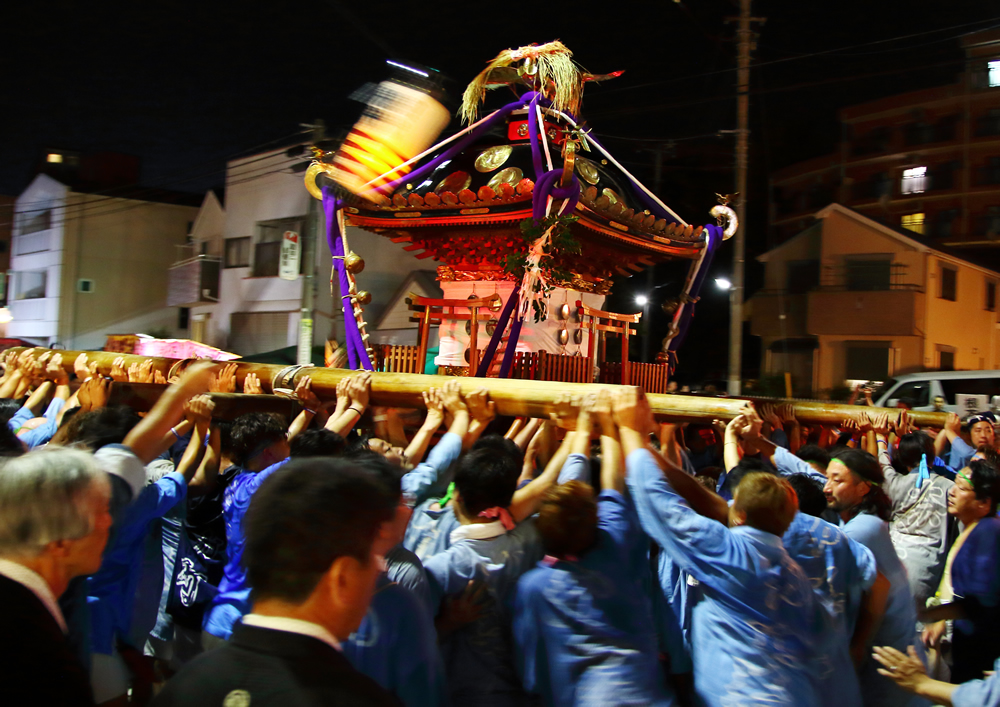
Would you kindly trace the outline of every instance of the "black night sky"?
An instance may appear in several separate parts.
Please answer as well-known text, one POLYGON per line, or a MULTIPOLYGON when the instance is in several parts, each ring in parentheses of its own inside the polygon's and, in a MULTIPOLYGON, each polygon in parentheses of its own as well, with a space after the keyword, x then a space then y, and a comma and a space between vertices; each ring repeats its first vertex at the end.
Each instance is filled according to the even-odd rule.
MULTIPOLYGON (((665 149, 660 196, 689 221, 706 223, 715 192, 733 191, 732 137, 715 134, 735 127, 735 28, 724 19, 738 14, 738 3, 721 0, 629 0, 622 2, 535 3, 415 2, 350 3, 339 0, 302 0, 298 2, 41 1, 5 3, 0 13, 0 194, 17 195, 27 186, 40 155, 49 148, 122 151, 142 158, 141 186, 196 192, 223 185, 225 160, 293 136, 301 124, 323 117, 334 137, 352 124, 360 108, 346 97, 361 84, 385 77, 382 61, 391 57, 435 67, 451 78, 453 97, 500 49, 559 38, 574 52, 577 61, 595 74, 625 68, 624 77, 586 90, 583 116, 611 150, 652 187, 654 148, 665 149)), ((838 139, 837 108, 892 94, 952 82, 962 67, 961 34, 1000 25, 998 0, 800 2, 755 0, 752 14, 768 18, 760 30, 752 75, 751 116, 752 137, 747 261, 767 249, 766 217, 767 177, 771 170, 832 150, 838 139)), ((728 310, 726 298, 708 290, 682 354, 682 380, 725 376, 728 310)), ((646 285, 642 274, 618 286, 611 308, 632 311, 631 297, 646 285)), ((732 248, 722 247, 713 270, 723 275, 731 262, 732 248)), ((668 266, 657 270, 657 282, 683 278, 668 266)), ((656 293, 661 299, 676 290, 668 285, 656 293)), ((750 265, 748 287, 758 274, 750 265)))

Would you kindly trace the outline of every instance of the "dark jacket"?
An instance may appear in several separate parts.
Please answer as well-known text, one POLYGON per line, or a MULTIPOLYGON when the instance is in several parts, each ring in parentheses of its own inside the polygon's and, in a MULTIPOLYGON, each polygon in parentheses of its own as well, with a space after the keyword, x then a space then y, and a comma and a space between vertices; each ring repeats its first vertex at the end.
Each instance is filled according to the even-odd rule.
POLYGON ((4 576, 0 576, 0 653, 0 703, 5 707, 14 707, 43 705, 55 707, 86 705, 94 705, 89 678, 72 647, 53 616, 33 592, 24 586, 4 576))
POLYGON ((352 667, 340 652, 318 639, 293 633, 238 624, 227 644, 197 657, 171 679, 153 702, 153 707, 217 707, 224 704, 248 704, 254 707, 385 706, 397 706, 399 702, 375 682, 352 667), (235 691, 243 691, 249 695, 238 694, 226 700, 235 691))

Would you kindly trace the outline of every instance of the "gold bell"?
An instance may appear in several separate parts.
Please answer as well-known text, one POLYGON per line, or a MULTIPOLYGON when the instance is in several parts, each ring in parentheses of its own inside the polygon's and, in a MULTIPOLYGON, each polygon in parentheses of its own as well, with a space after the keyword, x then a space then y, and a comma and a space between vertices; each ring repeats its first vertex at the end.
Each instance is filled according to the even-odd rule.
MULTIPOLYGON (((367 291, 360 291, 356 294, 355 298, 357 302, 363 305, 369 304, 372 300, 372 294, 367 291)), ((363 260, 362 263, 363 266, 363 260)))
POLYGON ((352 251, 344 258, 345 267, 349 273, 356 274, 362 272, 365 266, 365 262, 363 258, 352 251))

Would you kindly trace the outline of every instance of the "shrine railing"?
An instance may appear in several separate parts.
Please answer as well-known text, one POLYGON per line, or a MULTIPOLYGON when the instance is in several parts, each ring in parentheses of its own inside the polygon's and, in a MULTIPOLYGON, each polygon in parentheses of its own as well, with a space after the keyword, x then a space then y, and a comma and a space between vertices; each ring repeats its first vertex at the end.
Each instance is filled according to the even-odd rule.
POLYGON ((554 354, 543 351, 537 352, 516 352, 510 376, 516 379, 583 383, 593 382, 590 360, 586 357, 560 354, 554 354))
MULTIPOLYGON (((630 384, 641 387, 648 393, 666 393, 668 378, 668 364, 630 362, 630 384)), ((621 384, 622 378, 622 364, 618 362, 605 362, 600 365, 599 382, 606 384, 621 384)))
POLYGON ((375 370, 381 372, 404 373, 423 373, 425 367, 419 357, 419 346, 411 345, 399 345, 377 344, 372 346, 375 360, 373 361, 375 370))

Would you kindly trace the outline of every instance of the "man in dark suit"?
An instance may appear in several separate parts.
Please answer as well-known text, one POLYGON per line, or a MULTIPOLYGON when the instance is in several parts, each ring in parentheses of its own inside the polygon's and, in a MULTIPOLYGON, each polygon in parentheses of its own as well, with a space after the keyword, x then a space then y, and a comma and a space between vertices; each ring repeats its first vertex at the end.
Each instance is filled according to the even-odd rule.
POLYGON ((367 611, 383 561, 373 553, 373 543, 393 514, 397 501, 378 481, 346 462, 314 458, 293 461, 266 480, 252 499, 244 526, 246 537, 244 559, 253 593, 253 609, 235 628, 230 641, 190 662, 169 682, 153 703, 154 707, 269 707, 348 705, 397 705, 398 701, 369 678, 352 668, 340 652, 340 642, 356 630, 367 611))
POLYGON ((6 463, 0 471, 0 637, 0 704, 9 707, 42 705, 64 707, 94 704, 89 677, 66 637, 67 626, 57 601, 72 578, 98 571, 111 524, 109 505, 111 490, 107 475, 101 471, 90 454, 72 449, 37 450, 6 463))

